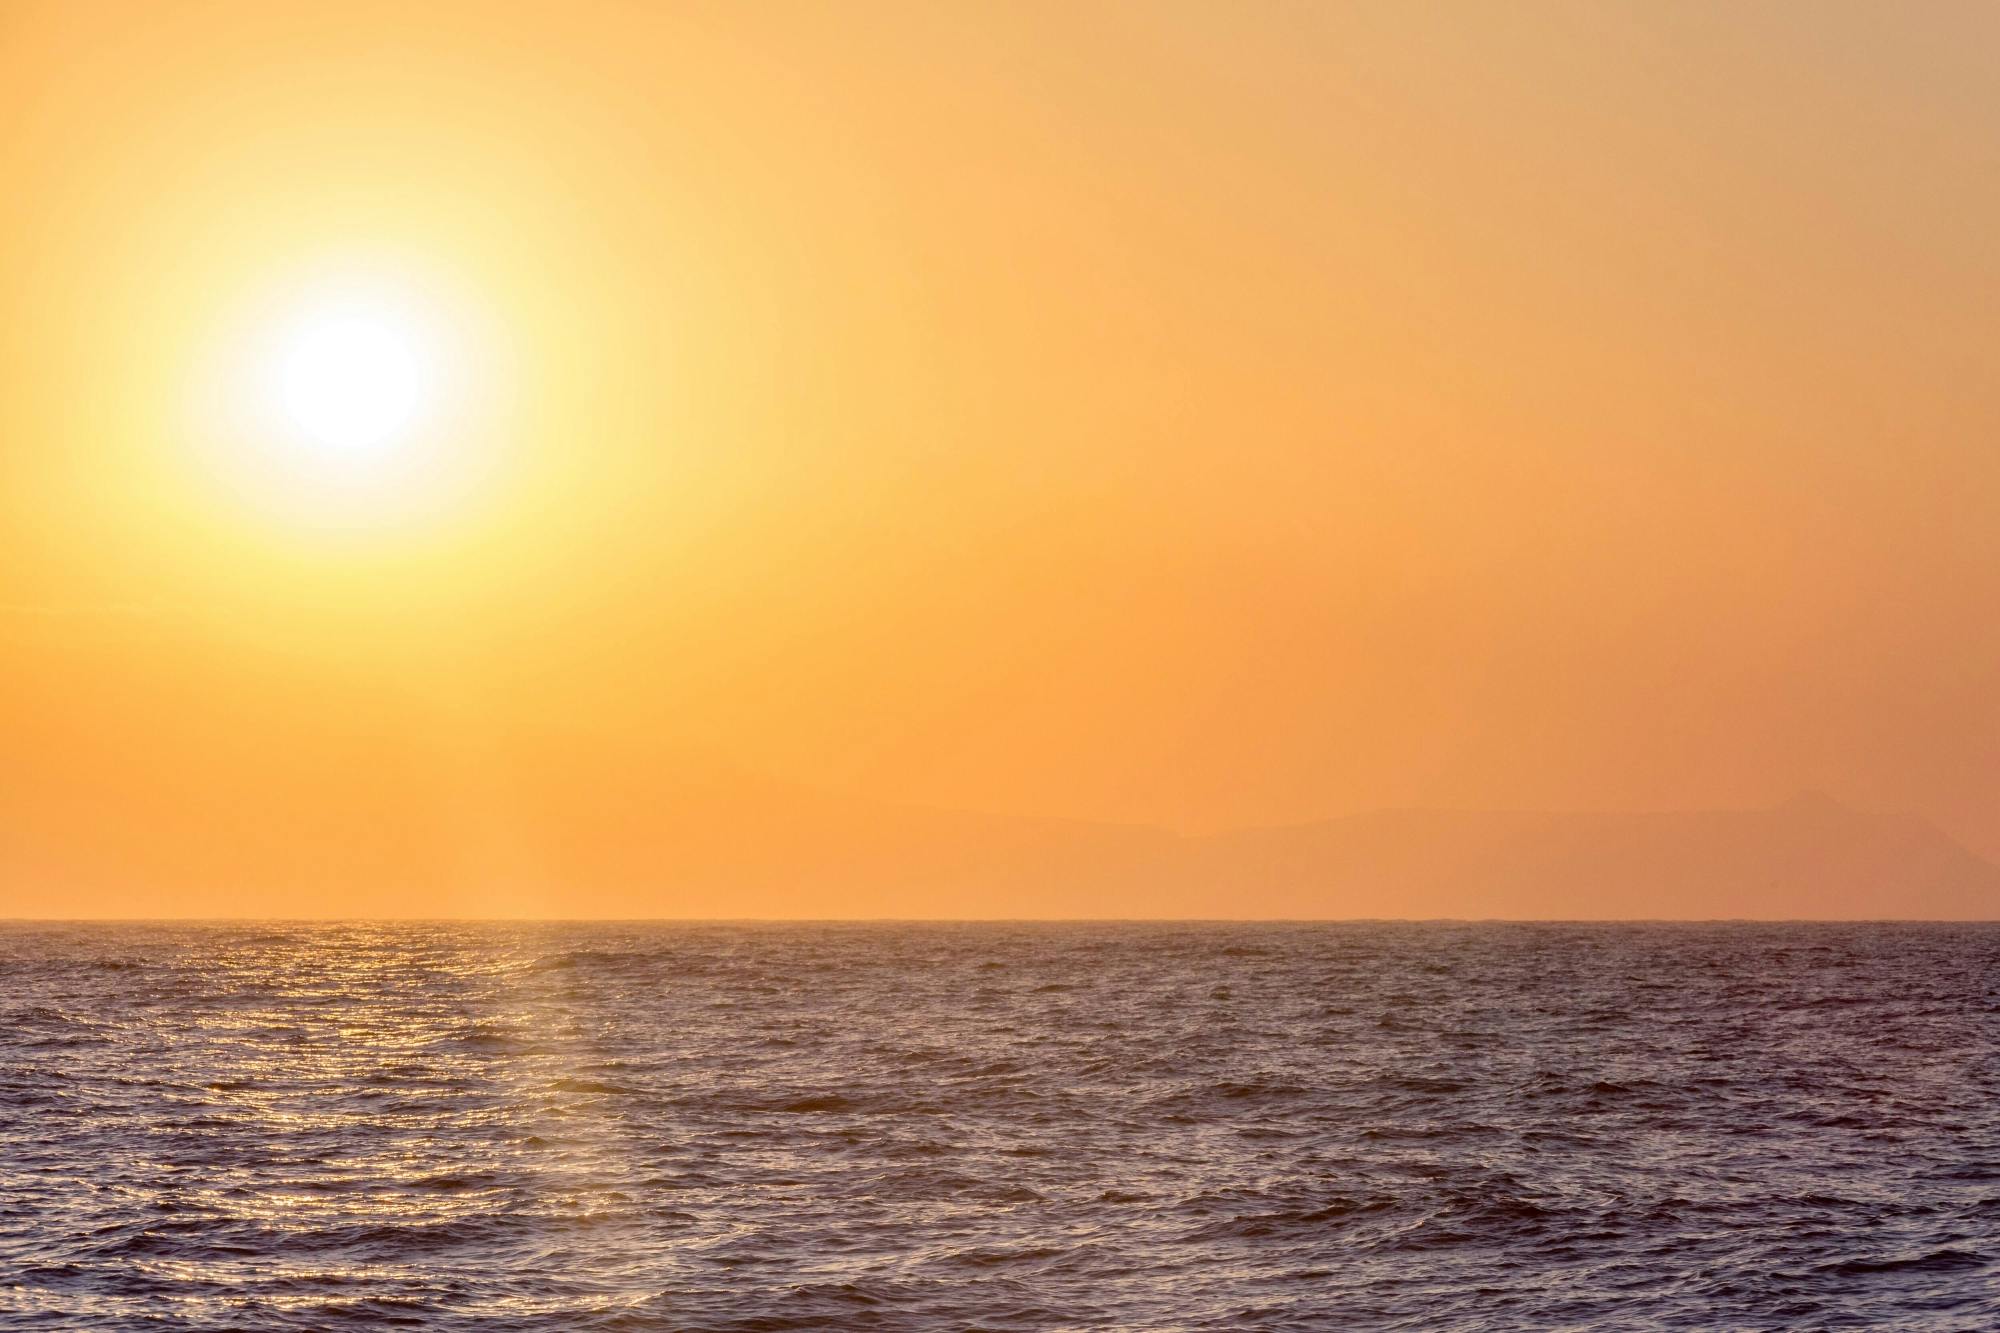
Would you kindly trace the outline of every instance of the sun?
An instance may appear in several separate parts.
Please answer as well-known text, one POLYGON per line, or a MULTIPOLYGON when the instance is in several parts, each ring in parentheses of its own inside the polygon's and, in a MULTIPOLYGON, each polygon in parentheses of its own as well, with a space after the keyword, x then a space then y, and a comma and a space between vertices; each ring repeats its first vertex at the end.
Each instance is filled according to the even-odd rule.
POLYGON ((491 510, 517 474, 515 388, 522 382, 508 329, 487 292, 417 264, 321 262, 272 278, 223 313, 188 378, 187 439, 194 478, 241 517, 298 534, 381 535, 392 531, 442 533, 491 510))
POLYGON ((436 400, 437 353, 419 319, 387 304, 344 303, 306 310, 294 319, 277 341, 273 367, 276 396, 285 422, 316 447, 353 455, 375 455, 410 440, 436 400))

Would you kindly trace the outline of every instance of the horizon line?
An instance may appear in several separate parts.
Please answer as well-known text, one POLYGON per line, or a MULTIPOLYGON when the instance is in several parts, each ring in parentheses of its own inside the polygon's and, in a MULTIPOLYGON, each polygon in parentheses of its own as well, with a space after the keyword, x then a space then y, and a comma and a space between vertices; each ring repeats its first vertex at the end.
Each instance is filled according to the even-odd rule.
POLYGON ((1389 924, 1412 925, 1971 925, 2000 926, 2000 918, 1877 917, 1123 917, 673 917, 449 916, 320 916, 306 917, 162 916, 44 917, 0 917, 0 928, 24 925, 323 925, 354 924, 741 925, 1339 925, 1389 924))

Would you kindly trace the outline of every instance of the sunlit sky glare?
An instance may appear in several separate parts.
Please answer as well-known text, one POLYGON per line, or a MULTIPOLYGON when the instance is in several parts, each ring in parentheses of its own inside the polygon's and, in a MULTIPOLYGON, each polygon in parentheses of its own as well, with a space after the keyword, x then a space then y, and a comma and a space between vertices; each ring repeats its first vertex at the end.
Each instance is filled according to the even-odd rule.
POLYGON ((619 754, 695 755, 856 794, 961 807, 1214 828, 1396 805, 1649 809, 1763 803, 1804 787, 1923 814, 1996 853, 2000 379, 1989 367, 2000 304, 2000 9, 1957 4, 676 4, 9 4, 0 8, 0 566, 3 748, 55 805, 117 809, 136 773, 221 778, 235 733, 292 737, 283 800, 351 804, 384 760, 366 736, 431 737, 469 812, 527 767, 619 754))
POLYGON ((390 313, 336 308, 304 310, 294 326, 285 330, 273 359, 278 398, 291 425, 324 448, 341 453, 366 454, 392 450, 408 436, 434 387, 428 355, 416 331, 390 313))

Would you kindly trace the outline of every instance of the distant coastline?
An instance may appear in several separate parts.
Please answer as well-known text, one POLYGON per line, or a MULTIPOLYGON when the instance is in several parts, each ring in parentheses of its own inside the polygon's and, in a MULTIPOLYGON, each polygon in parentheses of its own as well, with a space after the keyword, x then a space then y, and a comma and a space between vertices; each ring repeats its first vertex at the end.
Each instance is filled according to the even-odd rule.
POLYGON ((1144 827, 984 815, 842 798, 798 785, 734 777, 675 783, 658 802, 599 802, 551 793, 509 828, 515 867, 484 874, 454 858, 443 829, 422 825, 423 802, 404 802, 389 824, 322 810, 270 813, 254 838, 78 842, 17 834, 9 840, 10 915, 27 919, 154 919, 164 899, 188 905, 179 919, 319 919, 317 900, 345 905, 332 919, 761 920, 938 920, 1971 921, 2000 919, 2000 870, 1918 817, 1861 812, 1824 796, 1806 795, 1764 809, 1644 813, 1389 810, 1309 823, 1187 837, 1144 827))

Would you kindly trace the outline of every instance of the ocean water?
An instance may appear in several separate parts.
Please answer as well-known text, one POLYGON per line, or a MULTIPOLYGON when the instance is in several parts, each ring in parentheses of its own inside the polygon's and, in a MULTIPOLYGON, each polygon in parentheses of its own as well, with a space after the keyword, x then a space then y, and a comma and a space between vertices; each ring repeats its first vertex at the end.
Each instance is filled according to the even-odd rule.
POLYGON ((2000 1328, 2000 927, 1928 925, 913 925, 0 925, 0 1329, 938 1330, 2000 1328))

